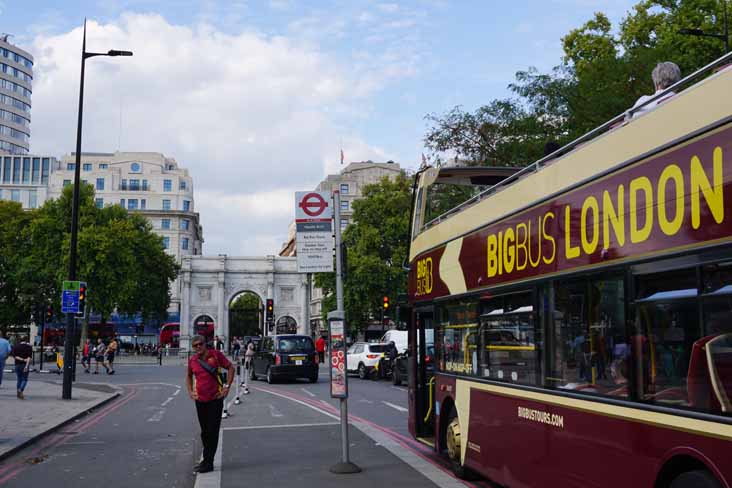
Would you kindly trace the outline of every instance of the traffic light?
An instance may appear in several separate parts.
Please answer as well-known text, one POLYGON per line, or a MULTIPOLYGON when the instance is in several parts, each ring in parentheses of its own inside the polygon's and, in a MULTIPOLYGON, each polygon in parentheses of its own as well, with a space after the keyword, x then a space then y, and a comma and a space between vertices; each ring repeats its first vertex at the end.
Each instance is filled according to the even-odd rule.
POLYGON ((384 312, 388 311, 390 304, 389 298, 388 296, 384 296, 383 299, 383 308, 384 312))
POLYGON ((85 312, 86 300, 87 290, 87 286, 86 282, 80 282, 79 291, 79 310, 78 314, 83 316, 85 312))
POLYGON ((53 315, 53 310, 51 306, 48 306, 46 310, 45 321, 46 323, 50 323, 52 321, 53 315))
POLYGON ((268 321, 272 321, 274 317, 273 310, 273 299, 267 299, 266 302, 266 320, 268 321))

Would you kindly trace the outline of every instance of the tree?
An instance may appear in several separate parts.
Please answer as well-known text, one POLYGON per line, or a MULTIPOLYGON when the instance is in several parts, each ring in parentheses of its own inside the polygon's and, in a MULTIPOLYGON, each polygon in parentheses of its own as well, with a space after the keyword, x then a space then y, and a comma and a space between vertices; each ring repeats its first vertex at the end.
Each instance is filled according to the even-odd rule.
POLYGON ((233 301, 230 307, 230 327, 232 336, 237 335, 245 336, 248 335, 261 335, 260 324, 261 301, 256 294, 247 292, 240 295, 233 301))
POLYGON ((19 265, 19 260, 27 246, 24 237, 24 230, 28 224, 30 215, 24 212, 20 204, 16 202, 0 201, 0 250, 0 328, 5 332, 8 326, 20 324, 24 322, 30 311, 32 302, 23 293, 24 288, 22 278, 16 271, 19 265))
MULTIPOLYGON (((397 295, 407 291, 407 275, 402 266, 407 257, 409 241, 409 219, 411 207, 411 181, 403 172, 395 179, 384 178, 380 183, 365 186, 362 199, 353 201, 353 221, 346 229, 343 235, 348 257, 346 278, 344 282, 344 301, 347 322, 352 332, 363 330, 375 320, 381 317, 382 297, 387 294, 395 304, 397 295)), ((331 273, 322 273, 315 276, 315 285, 323 288, 324 296, 322 307, 323 316, 335 308, 335 275, 331 273)))

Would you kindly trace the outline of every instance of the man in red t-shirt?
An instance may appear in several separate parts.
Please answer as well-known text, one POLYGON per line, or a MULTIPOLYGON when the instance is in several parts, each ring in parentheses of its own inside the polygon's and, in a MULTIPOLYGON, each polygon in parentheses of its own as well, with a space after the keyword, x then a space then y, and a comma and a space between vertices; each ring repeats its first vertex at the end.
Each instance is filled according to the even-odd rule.
POLYGON ((201 438, 203 446, 203 453, 202 460, 193 470, 199 473, 205 473, 213 471, 213 461, 217 447, 224 402, 234 379, 234 366, 222 353, 214 349, 207 348, 205 338, 197 334, 191 341, 194 353, 189 360, 186 379, 187 388, 189 395, 195 402, 199 424, 201 428, 201 438), (228 373, 225 382, 220 382, 218 376, 219 369, 226 369, 228 373))
POLYGON ((325 347, 326 342, 324 337, 320 336, 315 342, 316 351, 318 354, 320 363, 324 363, 325 347))

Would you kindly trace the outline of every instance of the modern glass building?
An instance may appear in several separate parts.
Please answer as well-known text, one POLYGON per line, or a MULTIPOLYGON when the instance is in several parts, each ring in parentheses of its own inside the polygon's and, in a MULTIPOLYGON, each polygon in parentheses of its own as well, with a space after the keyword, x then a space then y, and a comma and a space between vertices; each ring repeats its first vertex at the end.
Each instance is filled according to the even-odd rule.
POLYGON ((31 101, 33 70, 33 57, 27 52, 9 43, 7 34, 3 34, 0 38, 0 152, 14 154, 27 154, 29 150, 31 111, 31 101))

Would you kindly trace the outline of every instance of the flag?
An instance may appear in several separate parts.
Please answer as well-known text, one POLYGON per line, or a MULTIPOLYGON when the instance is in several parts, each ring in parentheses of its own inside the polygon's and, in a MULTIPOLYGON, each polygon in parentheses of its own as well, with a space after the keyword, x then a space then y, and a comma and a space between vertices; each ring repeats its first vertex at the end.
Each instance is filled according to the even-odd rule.
POLYGON ((342 165, 344 162, 344 153, 342 149, 340 151, 340 164, 342 165))

